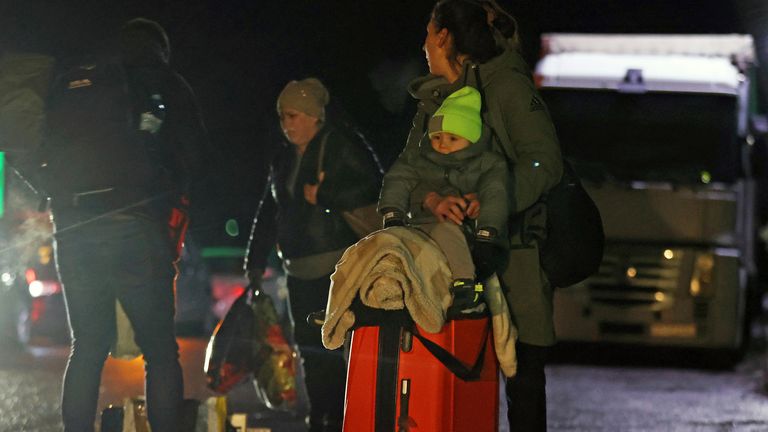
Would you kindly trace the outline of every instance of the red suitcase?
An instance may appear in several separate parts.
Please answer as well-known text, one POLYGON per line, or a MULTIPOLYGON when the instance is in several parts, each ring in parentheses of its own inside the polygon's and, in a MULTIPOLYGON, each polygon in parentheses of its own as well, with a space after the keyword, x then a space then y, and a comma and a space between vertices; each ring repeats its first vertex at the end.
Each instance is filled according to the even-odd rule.
POLYGON ((443 348, 470 369, 476 363, 476 379, 468 381, 460 379, 429 351, 419 337, 413 337, 398 324, 385 323, 376 327, 362 327, 353 331, 347 381, 343 432, 498 432, 499 387, 497 362, 492 343, 488 318, 469 320, 449 321, 439 334, 427 334, 416 327, 416 333, 443 348), (478 356, 484 350, 483 358, 478 356))

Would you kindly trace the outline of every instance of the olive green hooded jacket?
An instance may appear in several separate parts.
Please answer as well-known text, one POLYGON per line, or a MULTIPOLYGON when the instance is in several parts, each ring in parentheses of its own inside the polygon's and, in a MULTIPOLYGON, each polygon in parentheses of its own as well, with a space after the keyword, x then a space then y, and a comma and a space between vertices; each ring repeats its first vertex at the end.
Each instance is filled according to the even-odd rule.
POLYGON ((529 233, 532 229, 543 233, 546 220, 545 207, 539 202, 542 195, 559 182, 563 171, 561 152, 555 129, 545 105, 534 86, 528 67, 518 52, 507 48, 500 55, 482 64, 465 62, 462 74, 456 82, 449 83, 441 77, 430 75, 416 79, 411 83, 409 91, 418 101, 418 107, 402 158, 419 157, 419 143, 427 128, 428 120, 448 95, 466 85, 477 88, 483 96, 482 123, 492 130, 491 149, 506 159, 509 171, 508 203, 511 217, 519 213, 523 222, 509 225, 510 252, 507 267, 500 276, 510 305, 513 320, 519 329, 519 341, 536 345, 552 345, 555 341, 553 315, 553 292, 539 264, 538 244, 529 233))
POLYGON ((481 211, 477 221, 477 228, 492 228, 501 236, 506 237, 506 223, 509 212, 507 201, 507 189, 508 174, 505 159, 499 155, 490 151, 487 132, 480 140, 464 149, 450 154, 441 154, 433 149, 426 134, 420 144, 418 157, 401 157, 393 165, 384 177, 378 209, 395 208, 404 213, 410 213, 411 223, 432 223, 437 221, 432 213, 422 208, 422 203, 427 193, 434 191, 444 196, 462 196, 468 193, 476 193, 481 204, 481 211))

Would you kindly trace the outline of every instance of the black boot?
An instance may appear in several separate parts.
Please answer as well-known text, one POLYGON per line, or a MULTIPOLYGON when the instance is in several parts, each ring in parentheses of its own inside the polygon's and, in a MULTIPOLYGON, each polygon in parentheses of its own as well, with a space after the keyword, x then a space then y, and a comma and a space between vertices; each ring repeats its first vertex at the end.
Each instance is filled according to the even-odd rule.
POLYGON ((547 428, 545 365, 549 347, 532 345, 518 342, 516 346, 518 361, 517 375, 506 380, 506 395, 508 407, 507 415, 511 432, 545 432, 547 428))
POLYGON ((487 315, 487 307, 484 296, 484 287, 482 283, 469 279, 456 279, 451 284, 450 291, 453 296, 453 301, 447 312, 447 317, 449 320, 454 319, 472 319, 487 315))

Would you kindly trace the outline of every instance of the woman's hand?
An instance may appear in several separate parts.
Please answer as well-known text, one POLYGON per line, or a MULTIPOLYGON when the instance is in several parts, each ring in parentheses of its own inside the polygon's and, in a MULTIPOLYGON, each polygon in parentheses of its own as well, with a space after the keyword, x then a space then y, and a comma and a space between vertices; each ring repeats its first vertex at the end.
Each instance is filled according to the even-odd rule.
POLYGON ((453 196, 448 196, 444 197, 434 192, 430 192, 425 198, 423 204, 424 208, 430 210, 437 218, 441 222, 448 220, 460 225, 465 217, 465 212, 468 206, 464 198, 453 196))
POLYGON ((480 203, 476 193, 470 193, 464 195, 464 199, 468 201, 468 205, 465 212, 467 216, 471 219, 477 219, 480 214, 480 203))
POLYGON ((313 205, 317 205, 317 196, 320 185, 324 178, 324 171, 319 173, 318 180, 317 184, 312 185, 310 184, 305 184, 303 190, 304 188, 304 197, 306 201, 313 205))

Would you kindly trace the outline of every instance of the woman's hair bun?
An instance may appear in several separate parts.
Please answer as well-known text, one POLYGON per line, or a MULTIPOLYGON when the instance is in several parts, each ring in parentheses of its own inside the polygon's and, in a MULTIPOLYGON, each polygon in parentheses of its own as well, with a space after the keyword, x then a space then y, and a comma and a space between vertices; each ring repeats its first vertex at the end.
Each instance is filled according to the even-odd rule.
POLYGON ((514 19, 503 12, 497 12, 491 24, 495 28, 506 38, 513 38, 517 31, 517 24, 514 19))

